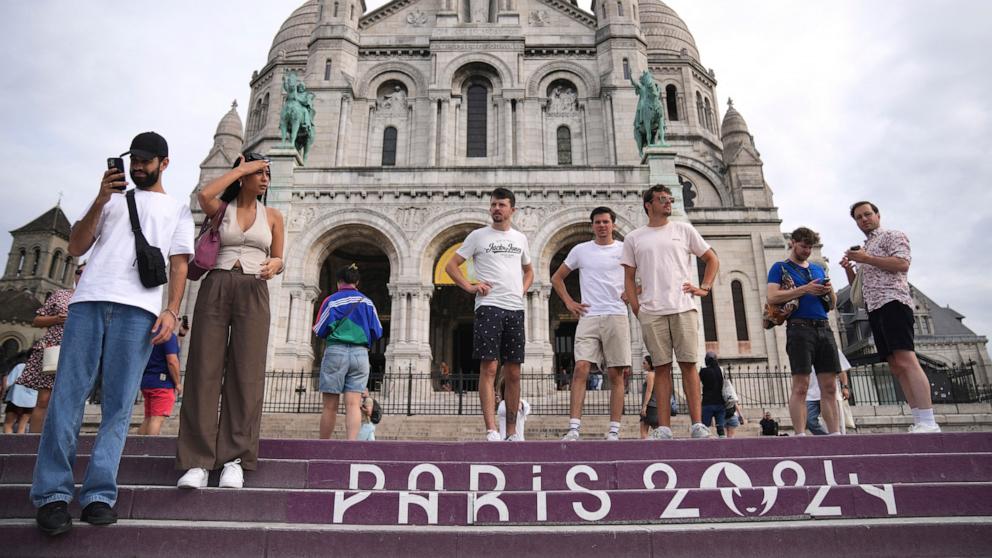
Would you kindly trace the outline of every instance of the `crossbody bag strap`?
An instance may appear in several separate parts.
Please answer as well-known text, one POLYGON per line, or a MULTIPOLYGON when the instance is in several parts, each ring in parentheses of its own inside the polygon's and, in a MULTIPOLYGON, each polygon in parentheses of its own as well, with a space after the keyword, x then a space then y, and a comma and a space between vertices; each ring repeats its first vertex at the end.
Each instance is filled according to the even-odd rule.
POLYGON ((125 194, 127 202, 128 208, 132 231, 135 232, 136 236, 142 232, 137 213, 135 197, 135 190, 131 189, 125 194))
POLYGON ((344 315, 342 319, 337 322, 334 326, 328 333, 328 337, 334 334, 344 321, 348 319, 359 305, 362 304, 361 300, 351 305, 348 312, 344 315))

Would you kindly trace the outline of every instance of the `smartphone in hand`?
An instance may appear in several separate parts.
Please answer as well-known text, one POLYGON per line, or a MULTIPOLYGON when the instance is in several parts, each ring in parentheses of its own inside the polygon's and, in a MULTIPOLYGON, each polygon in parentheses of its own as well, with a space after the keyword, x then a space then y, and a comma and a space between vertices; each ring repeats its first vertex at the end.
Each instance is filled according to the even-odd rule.
MULTIPOLYGON (((125 175, 126 175, 123 158, 117 157, 107 158, 107 166, 108 170, 114 170, 125 175)), ((122 186, 118 187, 114 187, 118 190, 123 191, 126 189, 126 186, 122 186)))

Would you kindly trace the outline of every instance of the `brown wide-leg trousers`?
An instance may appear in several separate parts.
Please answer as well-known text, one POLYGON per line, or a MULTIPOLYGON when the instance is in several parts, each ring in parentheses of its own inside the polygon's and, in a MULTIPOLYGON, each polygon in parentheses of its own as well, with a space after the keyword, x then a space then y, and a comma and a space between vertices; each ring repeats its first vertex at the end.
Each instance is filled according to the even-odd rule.
POLYGON ((176 467, 181 470, 198 467, 210 470, 222 467, 224 463, 240 458, 244 470, 256 470, 264 390, 265 363, 270 321, 268 282, 238 271, 212 270, 203 281, 195 305, 180 417, 176 467))

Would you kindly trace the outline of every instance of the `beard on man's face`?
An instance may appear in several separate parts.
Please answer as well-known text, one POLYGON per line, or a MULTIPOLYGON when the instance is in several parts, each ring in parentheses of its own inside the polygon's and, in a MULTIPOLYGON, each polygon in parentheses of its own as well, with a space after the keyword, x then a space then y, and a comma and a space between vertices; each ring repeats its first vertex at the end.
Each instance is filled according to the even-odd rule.
POLYGON ((130 176, 136 187, 140 189, 147 189, 155 185, 159 181, 160 170, 156 169, 157 170, 146 173, 142 173, 142 175, 136 175, 135 171, 131 171, 130 176))

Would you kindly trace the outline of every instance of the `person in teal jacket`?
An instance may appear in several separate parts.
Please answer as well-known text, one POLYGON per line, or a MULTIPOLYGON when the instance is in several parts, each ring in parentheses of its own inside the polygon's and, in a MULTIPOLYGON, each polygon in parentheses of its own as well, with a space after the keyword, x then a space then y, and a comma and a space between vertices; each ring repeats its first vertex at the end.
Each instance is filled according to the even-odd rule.
POLYGON ((347 440, 357 440, 361 425, 361 399, 368 382, 370 369, 368 354, 369 347, 382 336, 382 326, 373 302, 366 296, 357 290, 360 274, 357 265, 353 264, 337 272, 337 291, 322 302, 313 331, 327 342, 320 369, 319 388, 323 398, 323 409, 320 424, 320 439, 329 439, 334 429, 340 396, 344 393, 347 440))

